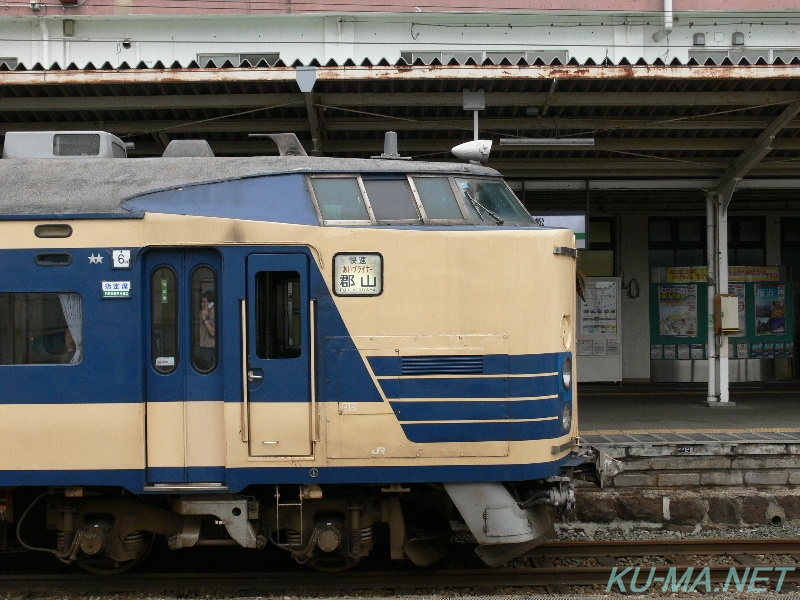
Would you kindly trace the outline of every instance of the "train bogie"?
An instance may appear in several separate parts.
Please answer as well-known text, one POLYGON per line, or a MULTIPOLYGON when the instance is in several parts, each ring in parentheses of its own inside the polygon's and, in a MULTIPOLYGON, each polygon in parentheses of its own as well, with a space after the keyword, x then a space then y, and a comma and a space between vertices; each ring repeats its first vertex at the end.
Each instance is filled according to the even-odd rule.
POLYGON ((392 556, 426 564, 437 557, 450 520, 461 517, 493 565, 544 538, 550 527, 550 507, 569 508, 573 501, 568 478, 578 440, 573 375, 575 248, 571 231, 536 227, 496 173, 483 167, 296 157, 232 159, 186 156, 179 158, 70 160, 14 159, 0 162, 14 177, 2 178, 0 273, 0 372, 6 385, 0 397, 0 523, 19 524, 19 544, 47 549, 61 559, 111 573, 131 566, 144 556, 154 536, 165 538, 172 549, 229 543, 255 549, 278 545, 300 562, 322 569, 348 568, 369 555, 379 529, 386 530, 392 556), (21 208, 13 199, 34 194, 31 208, 21 208))

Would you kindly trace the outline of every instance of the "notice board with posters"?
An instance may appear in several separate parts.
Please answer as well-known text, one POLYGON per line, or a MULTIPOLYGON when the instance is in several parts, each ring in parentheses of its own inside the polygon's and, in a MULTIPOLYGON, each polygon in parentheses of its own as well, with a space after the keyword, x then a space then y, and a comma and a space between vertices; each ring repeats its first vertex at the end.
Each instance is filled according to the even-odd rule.
MULTIPOLYGON (((792 299, 792 282, 784 279, 779 267, 741 267, 731 266, 729 272, 728 292, 738 298, 738 332, 727 335, 729 360, 769 360, 794 358, 792 299)), ((666 268, 660 282, 650 284, 650 361, 690 361, 706 360, 709 352, 707 324, 709 319, 708 300, 707 271, 705 267, 666 268)), ((657 367, 651 362, 651 368, 657 367)))
POLYGON ((578 299, 578 329, 576 354, 577 370, 577 381, 582 382, 619 382, 622 378, 621 302, 621 278, 589 277, 587 281, 585 300, 578 299))

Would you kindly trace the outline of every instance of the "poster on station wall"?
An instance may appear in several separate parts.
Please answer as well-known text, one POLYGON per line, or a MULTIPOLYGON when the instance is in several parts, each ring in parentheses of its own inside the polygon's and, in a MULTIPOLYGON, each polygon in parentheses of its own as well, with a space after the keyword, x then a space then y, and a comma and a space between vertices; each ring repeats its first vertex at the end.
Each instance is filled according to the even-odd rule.
POLYGON ((755 284, 755 316, 756 336, 782 335, 786 333, 786 315, 785 286, 781 284, 755 284))
POLYGON ((579 358, 578 376, 580 382, 598 381, 622 381, 622 346, 621 282, 620 278, 591 278, 587 279, 585 300, 578 298, 577 304, 578 318, 578 339, 577 350, 579 358))
POLYGON ((739 331, 736 335, 736 337, 745 337, 747 333, 746 303, 745 296, 745 283, 728 283, 728 289, 729 293, 736 295, 738 303, 738 327, 739 331))
MULTIPOLYGON (((612 334, 618 333, 618 310, 617 305, 618 281, 596 281, 588 280, 586 288, 586 301, 580 301, 580 322, 579 335, 612 334)), ((593 350, 592 355, 599 354, 593 350)))
POLYGON ((688 337, 696 337, 698 330, 698 314, 697 310, 698 286, 690 283, 690 285, 659 285, 658 289, 659 317, 659 332, 661 336, 688 337))

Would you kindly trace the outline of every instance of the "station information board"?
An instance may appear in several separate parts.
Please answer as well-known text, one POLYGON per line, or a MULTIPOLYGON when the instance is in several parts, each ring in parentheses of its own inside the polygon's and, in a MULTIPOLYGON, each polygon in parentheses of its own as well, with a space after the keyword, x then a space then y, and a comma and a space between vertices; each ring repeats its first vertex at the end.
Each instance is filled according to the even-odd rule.
MULTIPOLYGON (((779 280, 780 271, 775 267, 730 267, 728 292, 738 298, 738 332, 728 335, 729 359, 777 359, 794 357, 794 321, 792 311, 792 282, 779 280)), ((708 319, 715 316, 708 314, 708 297, 707 272, 704 267, 666 269, 666 282, 650 284, 650 360, 702 360, 708 357, 708 319)))
POLYGON ((589 277, 587 281, 585 300, 578 299, 578 316, 577 378, 579 382, 619 382, 622 378, 621 307, 621 279, 615 278, 589 277))

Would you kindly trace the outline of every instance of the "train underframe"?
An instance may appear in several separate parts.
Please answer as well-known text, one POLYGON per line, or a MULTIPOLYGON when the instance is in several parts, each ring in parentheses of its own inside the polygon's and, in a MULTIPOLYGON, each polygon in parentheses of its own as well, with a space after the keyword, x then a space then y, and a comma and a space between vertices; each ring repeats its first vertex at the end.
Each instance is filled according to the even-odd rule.
POLYGON ((88 571, 111 574, 126 571, 142 561, 157 537, 164 537, 173 550, 206 545, 236 545, 257 550, 273 545, 287 551, 297 562, 322 571, 346 570, 364 560, 376 546, 376 531, 383 530, 391 559, 406 559, 425 567, 446 555, 454 524, 478 542, 477 554, 489 565, 499 565, 551 536, 553 508, 568 512, 575 502, 572 484, 568 477, 555 477, 545 480, 511 483, 496 482, 359 486, 286 485, 253 487, 240 494, 200 494, 137 496, 118 488, 78 487, 40 489, 24 488, 0 490, 0 550, 18 546, 50 553, 65 563, 74 563, 88 571))

